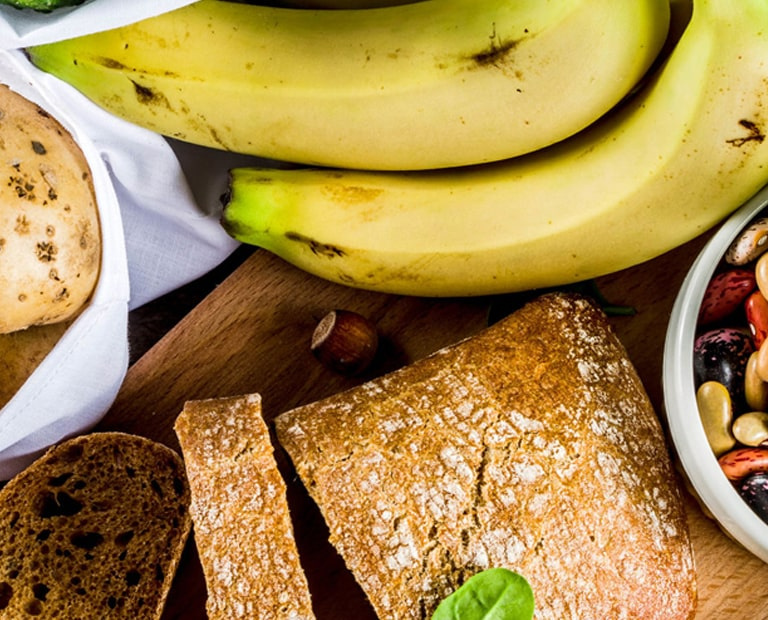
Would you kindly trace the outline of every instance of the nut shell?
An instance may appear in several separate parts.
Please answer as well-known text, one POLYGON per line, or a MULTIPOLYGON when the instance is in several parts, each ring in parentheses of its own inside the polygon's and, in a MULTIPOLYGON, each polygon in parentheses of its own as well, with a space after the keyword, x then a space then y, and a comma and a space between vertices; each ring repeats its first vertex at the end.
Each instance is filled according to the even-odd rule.
POLYGON ((347 375, 355 375, 365 370, 375 358, 378 347, 378 332, 374 323, 358 313, 346 310, 332 310, 321 319, 313 332, 311 350, 317 359, 326 366, 337 372, 347 375))

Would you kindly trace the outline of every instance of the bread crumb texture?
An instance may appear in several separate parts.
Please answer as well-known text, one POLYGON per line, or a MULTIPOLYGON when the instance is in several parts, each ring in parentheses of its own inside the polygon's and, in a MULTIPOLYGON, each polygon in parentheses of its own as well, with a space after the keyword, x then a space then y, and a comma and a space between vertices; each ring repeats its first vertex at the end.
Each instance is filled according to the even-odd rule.
POLYGON ((348 391, 285 413, 276 419, 277 436, 329 525, 330 537, 382 620, 428 619, 439 602, 473 574, 490 567, 506 567, 524 574, 534 589, 537 619, 673 619, 693 617, 696 598, 695 574, 687 524, 661 426, 637 374, 601 310, 585 298, 557 293, 543 296, 478 335, 395 372, 348 391))
POLYGON ((191 524, 188 511, 189 493, 180 457, 170 449, 140 437, 119 433, 94 433, 69 440, 53 448, 7 484, 0 494, 0 619, 37 618, 67 620, 124 619, 138 620, 159 618, 191 524))
POLYGON ((191 513, 194 525, 194 537, 204 572, 208 593, 206 605, 209 620, 245 618, 251 620, 309 620, 314 618, 308 584, 300 563, 288 507, 285 484, 277 468, 269 433, 261 414, 261 399, 257 393, 246 396, 192 401, 186 403, 175 424, 175 430, 180 442, 192 493, 191 513))

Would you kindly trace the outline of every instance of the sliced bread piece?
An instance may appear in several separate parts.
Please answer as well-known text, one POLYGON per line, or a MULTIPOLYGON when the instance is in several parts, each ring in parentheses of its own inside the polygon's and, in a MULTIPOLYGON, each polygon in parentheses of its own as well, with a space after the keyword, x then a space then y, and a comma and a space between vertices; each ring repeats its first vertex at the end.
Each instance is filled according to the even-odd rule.
POLYGON ((135 435, 112 432, 86 434, 54 446, 0 490, 0 618, 16 619, 29 617, 91 620, 99 618, 140 620, 160 618, 191 524, 188 510, 189 492, 180 456, 167 447, 135 435))
POLYGON ((314 618, 307 580, 300 564, 286 497, 286 486, 278 470, 267 428, 261 413, 261 397, 257 394, 225 398, 188 401, 175 422, 175 431, 180 443, 192 492, 191 510, 195 541, 202 565, 208 591, 206 606, 209 620, 245 618, 252 620, 309 620, 314 618))
POLYGON ((693 617, 696 598, 695 573, 685 514, 662 429, 636 371, 601 310, 583 297, 557 293, 543 296, 474 337, 392 373, 345 392, 287 412, 276 418, 277 436, 329 526, 330 538, 382 619, 428 619, 440 601, 475 573, 490 567, 505 567, 523 574, 534 590, 537 620, 632 618, 673 620, 693 617))

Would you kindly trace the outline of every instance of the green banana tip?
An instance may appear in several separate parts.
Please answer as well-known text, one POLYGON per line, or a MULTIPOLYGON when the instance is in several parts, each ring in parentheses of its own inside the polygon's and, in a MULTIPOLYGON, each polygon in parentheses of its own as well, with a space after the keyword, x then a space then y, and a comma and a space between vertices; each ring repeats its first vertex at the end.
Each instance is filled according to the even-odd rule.
POLYGON ((246 232, 240 222, 231 218, 229 209, 232 199, 232 175, 229 171, 225 189, 219 196, 219 201, 221 205, 221 212, 219 220, 220 224, 227 234, 237 239, 246 232))
POLYGON ((248 238, 253 232, 250 228, 228 218, 227 218, 226 213, 222 213, 219 222, 225 232, 237 241, 246 242, 248 238))

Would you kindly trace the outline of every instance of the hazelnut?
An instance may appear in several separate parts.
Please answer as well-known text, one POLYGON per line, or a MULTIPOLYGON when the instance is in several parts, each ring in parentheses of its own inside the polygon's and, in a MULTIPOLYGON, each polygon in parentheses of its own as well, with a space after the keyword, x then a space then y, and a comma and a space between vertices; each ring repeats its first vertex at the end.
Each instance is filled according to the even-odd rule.
POLYGON ((358 313, 346 310, 332 310, 320 320, 313 333, 310 348, 312 352, 319 361, 336 372, 347 375, 353 375, 361 372, 367 368, 375 357, 378 346, 378 333, 374 323, 358 313))

